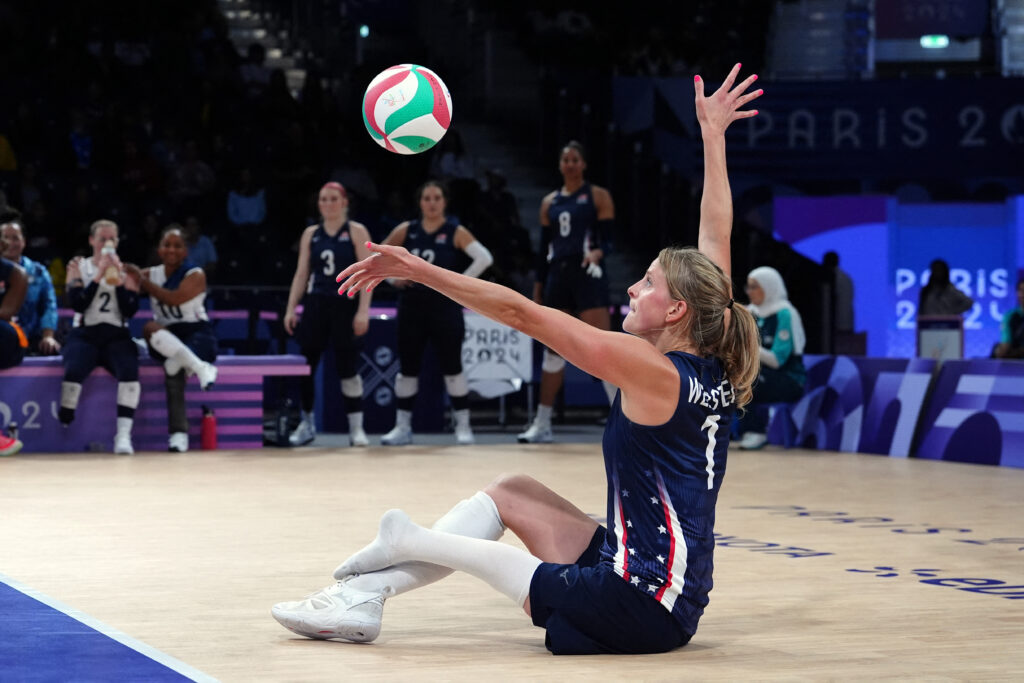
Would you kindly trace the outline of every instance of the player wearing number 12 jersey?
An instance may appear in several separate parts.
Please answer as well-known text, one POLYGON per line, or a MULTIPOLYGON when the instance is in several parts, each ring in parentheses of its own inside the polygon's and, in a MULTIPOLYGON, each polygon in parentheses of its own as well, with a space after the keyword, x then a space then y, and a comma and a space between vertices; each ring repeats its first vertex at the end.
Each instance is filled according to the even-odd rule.
MULTIPOLYGON (((401 290, 398 307, 398 351, 400 370, 395 382, 397 407, 395 427, 382 437, 382 445, 407 445, 412 441, 411 415, 417 392, 422 359, 427 343, 433 343, 454 415, 456 443, 463 445, 472 444, 474 440, 469 418, 468 383, 463 372, 461 354, 465 328, 461 305, 421 285, 404 280, 395 280, 391 283, 401 290)), ((462 273, 476 278, 493 263, 493 256, 457 219, 446 215, 447 193, 441 182, 431 180, 422 185, 416 193, 422 217, 398 225, 385 240, 384 244, 404 246, 409 252, 438 267, 458 271, 461 252, 473 260, 462 273)))
POLYGON ((213 364, 217 355, 217 342, 204 305, 206 294, 206 278, 204 270, 190 261, 182 227, 172 223, 162 233, 158 248, 160 263, 141 272, 141 289, 150 296, 154 320, 146 323, 143 330, 150 348, 150 355, 164 365, 169 435, 168 450, 172 452, 186 452, 189 446, 185 399, 185 387, 188 376, 195 375, 204 391, 216 380, 217 370, 213 364))
POLYGON ((310 375, 301 379, 301 422, 288 438, 293 447, 310 443, 315 437, 313 410, 315 392, 314 377, 322 354, 328 347, 332 347, 348 422, 351 446, 368 446, 368 441, 363 426, 363 386, 358 367, 363 338, 368 329, 371 294, 363 292, 356 301, 336 294, 335 275, 348 265, 369 255, 366 244, 371 239, 365 226, 348 218, 348 193, 340 183, 328 182, 319 190, 318 207, 322 219, 320 223, 307 227, 301 236, 298 260, 283 321, 286 332, 295 335, 310 367, 310 375), (301 320, 296 310, 301 300, 302 308, 301 320))
POLYGON ((67 295, 76 314, 63 351, 64 374, 58 418, 66 427, 74 420, 82 390, 82 383, 97 365, 104 367, 117 378, 117 426, 114 441, 114 453, 132 454, 131 430, 140 395, 138 376, 138 350, 127 328, 127 321, 138 310, 138 274, 124 269, 116 253, 118 226, 110 220, 99 220, 91 224, 89 242, 94 254, 87 258, 75 257, 67 266, 67 295))

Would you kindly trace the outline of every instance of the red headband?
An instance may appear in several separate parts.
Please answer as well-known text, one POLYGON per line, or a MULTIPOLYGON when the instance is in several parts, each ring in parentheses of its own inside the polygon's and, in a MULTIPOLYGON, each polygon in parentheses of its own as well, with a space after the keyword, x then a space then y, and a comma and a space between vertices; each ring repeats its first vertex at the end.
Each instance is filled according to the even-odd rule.
POLYGON ((341 183, 335 181, 331 181, 326 183, 321 187, 321 191, 325 189, 330 189, 337 190, 345 198, 347 198, 347 191, 341 183))

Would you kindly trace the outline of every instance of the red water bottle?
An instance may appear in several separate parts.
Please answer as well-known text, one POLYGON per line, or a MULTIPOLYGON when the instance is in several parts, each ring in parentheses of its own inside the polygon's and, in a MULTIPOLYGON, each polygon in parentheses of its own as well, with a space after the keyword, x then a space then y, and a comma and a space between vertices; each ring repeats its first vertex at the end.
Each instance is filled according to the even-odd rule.
POLYGON ((201 421, 200 436, 201 448, 204 450, 217 450, 217 436, 216 432, 217 428, 216 418, 213 412, 209 407, 204 405, 202 409, 203 416, 201 421))

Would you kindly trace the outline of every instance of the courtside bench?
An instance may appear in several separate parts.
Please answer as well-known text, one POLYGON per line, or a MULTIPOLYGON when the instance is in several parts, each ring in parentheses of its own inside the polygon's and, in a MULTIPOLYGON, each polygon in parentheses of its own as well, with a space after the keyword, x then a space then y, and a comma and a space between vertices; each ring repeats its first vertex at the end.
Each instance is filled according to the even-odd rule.
MULTIPOLYGON (((26 453, 82 452, 87 451, 111 452, 116 424, 116 381, 105 369, 97 368, 85 382, 75 421, 65 429, 57 419, 63 371, 60 357, 27 357, 21 365, 0 372, 0 426, 15 422, 26 453)), ((203 404, 209 406, 217 418, 218 449, 260 448, 263 444, 264 379, 268 377, 309 375, 310 369, 304 357, 297 355, 271 355, 267 356, 218 356, 218 380, 210 390, 203 392, 194 377, 189 379, 185 390, 191 449, 199 449, 199 431, 203 404)), ((134 423, 133 442, 136 451, 166 451, 168 434, 163 367, 148 357, 140 357, 141 396, 134 423)))

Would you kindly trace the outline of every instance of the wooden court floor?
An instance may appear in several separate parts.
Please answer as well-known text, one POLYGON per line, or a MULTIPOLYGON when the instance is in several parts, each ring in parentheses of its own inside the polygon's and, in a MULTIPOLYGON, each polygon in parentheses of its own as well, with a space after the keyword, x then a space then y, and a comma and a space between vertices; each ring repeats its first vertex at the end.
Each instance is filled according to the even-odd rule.
POLYGON ((382 636, 370 645, 312 641, 294 636, 271 619, 268 607, 279 600, 295 599, 330 583, 335 564, 373 537, 380 512, 398 506, 426 525, 502 471, 530 472, 598 517, 605 512, 603 469, 597 444, 510 445, 482 446, 196 452, 185 454, 26 456, 0 459, 0 572, 222 681, 521 680, 1024 680, 1024 471, 874 456, 791 450, 733 451, 718 509, 715 588, 695 639, 685 648, 665 655, 634 657, 553 657, 543 648, 543 633, 505 598, 472 577, 460 575, 387 602, 382 636))

